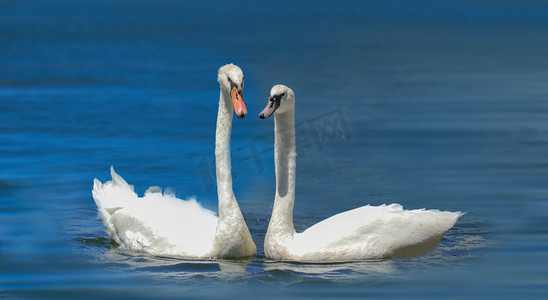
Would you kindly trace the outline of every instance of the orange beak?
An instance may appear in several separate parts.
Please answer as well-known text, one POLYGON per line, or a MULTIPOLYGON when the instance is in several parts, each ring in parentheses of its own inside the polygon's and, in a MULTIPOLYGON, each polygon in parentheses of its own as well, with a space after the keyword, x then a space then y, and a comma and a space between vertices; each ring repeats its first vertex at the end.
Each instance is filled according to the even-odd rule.
POLYGON ((244 119, 245 115, 246 116, 247 112, 242 94, 238 93, 237 88, 233 87, 230 93, 232 98, 234 109, 235 112, 239 119, 244 119))

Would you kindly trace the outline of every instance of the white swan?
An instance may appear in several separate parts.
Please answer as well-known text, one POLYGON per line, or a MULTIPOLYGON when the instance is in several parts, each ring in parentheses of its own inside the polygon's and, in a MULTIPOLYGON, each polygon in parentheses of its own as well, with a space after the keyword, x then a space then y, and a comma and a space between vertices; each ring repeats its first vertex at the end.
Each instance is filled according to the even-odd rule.
POLYGON ((445 232, 453 226, 462 214, 458 212, 447 212, 436 210, 403 210, 400 204, 383 205, 376 207, 368 205, 338 214, 316 224, 301 233, 295 231, 293 221, 293 210, 295 194, 296 159, 294 93, 291 89, 283 85, 276 85, 271 90, 267 106, 258 116, 262 119, 267 118, 275 112, 275 156, 276 192, 273 210, 264 243, 264 250, 267 257, 274 260, 305 262, 340 262, 384 258, 396 258, 420 255, 434 248, 445 232))
POLYGON ((248 230, 232 189, 230 139, 233 109, 241 120, 246 116, 246 109, 243 100, 243 74, 240 68, 232 64, 228 64, 219 69, 217 79, 221 87, 215 139, 215 152, 219 216, 197 204, 196 199, 181 200, 168 193, 161 194, 161 188, 155 187, 149 188, 143 197, 138 197, 133 188, 111 168, 112 180, 103 184, 95 178, 92 194, 98 209, 98 218, 102 219, 108 235, 123 248, 144 251, 154 255, 199 259, 254 256, 256 252, 256 247, 248 230))

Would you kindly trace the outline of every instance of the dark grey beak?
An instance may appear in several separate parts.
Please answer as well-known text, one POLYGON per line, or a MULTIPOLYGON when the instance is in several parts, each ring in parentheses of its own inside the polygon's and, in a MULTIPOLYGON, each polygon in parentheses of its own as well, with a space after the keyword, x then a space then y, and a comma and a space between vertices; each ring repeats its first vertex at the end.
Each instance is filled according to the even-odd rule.
POLYGON ((264 119, 270 117, 280 105, 280 97, 279 97, 274 96, 269 98, 268 103, 267 105, 259 115, 260 120, 261 119, 264 119))

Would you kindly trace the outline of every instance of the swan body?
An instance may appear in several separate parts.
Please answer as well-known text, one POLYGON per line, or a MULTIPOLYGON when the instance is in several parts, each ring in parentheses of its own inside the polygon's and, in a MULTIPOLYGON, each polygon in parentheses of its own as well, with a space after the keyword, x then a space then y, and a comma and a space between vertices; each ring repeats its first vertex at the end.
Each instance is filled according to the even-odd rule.
POLYGON ((102 220, 108 235, 123 248, 147 252, 153 255, 198 259, 253 256, 257 251, 240 210, 232 189, 230 153, 230 137, 232 121, 232 110, 241 120, 247 112, 243 101, 243 74, 240 68, 232 64, 228 64, 219 69, 218 78, 221 88, 217 121, 215 148, 219 210, 218 216, 213 212, 204 208, 193 198, 182 200, 167 192, 162 193, 160 187, 150 187, 143 197, 139 197, 128 183, 111 168, 112 180, 103 184, 95 178, 92 194, 98 209, 98 217, 102 220))
POLYGON ((267 118, 275 112, 275 148, 276 192, 272 215, 264 242, 264 250, 267 257, 274 260, 302 262, 339 262, 386 258, 400 258, 421 255, 435 248, 444 233, 455 224, 462 213, 423 209, 405 210, 398 204, 375 206, 364 206, 335 215, 312 226, 301 233, 295 231, 293 221, 293 208, 295 197, 296 160, 294 94, 290 88, 282 85, 277 85, 272 88, 267 107, 260 113, 260 118, 267 118))

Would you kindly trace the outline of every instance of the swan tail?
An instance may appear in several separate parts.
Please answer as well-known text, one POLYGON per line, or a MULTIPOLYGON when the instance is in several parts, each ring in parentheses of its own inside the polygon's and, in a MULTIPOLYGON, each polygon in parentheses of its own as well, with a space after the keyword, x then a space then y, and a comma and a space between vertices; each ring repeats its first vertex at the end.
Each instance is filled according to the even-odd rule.
POLYGON ((438 230, 439 234, 443 234, 454 226, 457 222, 459 218, 465 214, 459 211, 455 212, 435 210, 423 210, 429 212, 437 225, 438 230))
POLYGON ((116 242, 121 245, 121 243, 112 220, 112 215, 118 210, 125 207, 131 206, 133 202, 137 200, 138 196, 134 191, 134 187, 130 185, 119 175, 115 171, 113 167, 110 168, 112 180, 104 183, 95 178, 92 192, 93 198, 98 209, 97 219, 101 219, 106 229, 107 234, 116 242))
POLYGON ((388 256, 395 258, 404 258, 423 255, 434 250, 445 233, 453 227, 461 216, 465 214, 461 212, 455 212, 421 209, 409 211, 410 222, 402 232, 406 234, 405 243, 401 244, 388 256))
POLYGON ((411 210, 404 210, 402 206, 398 204, 392 204, 385 206, 391 209, 392 212, 403 215, 402 221, 410 222, 404 227, 411 231, 416 230, 417 233, 423 234, 426 236, 430 235, 435 236, 443 234, 454 226, 460 217, 467 213, 458 212, 443 211, 436 209, 424 209, 426 208, 411 210))

